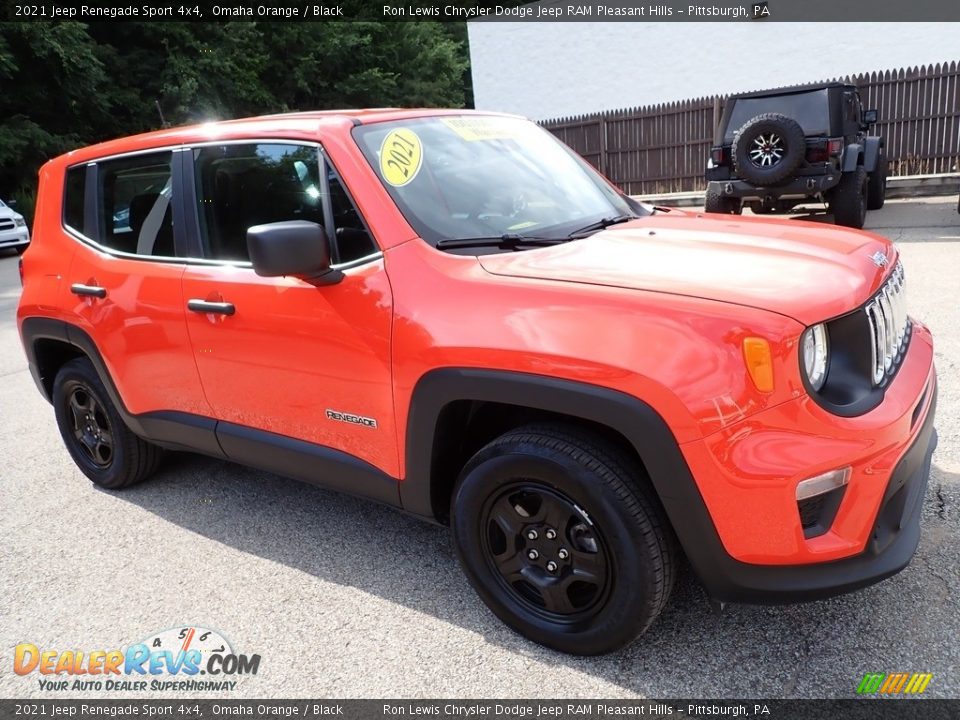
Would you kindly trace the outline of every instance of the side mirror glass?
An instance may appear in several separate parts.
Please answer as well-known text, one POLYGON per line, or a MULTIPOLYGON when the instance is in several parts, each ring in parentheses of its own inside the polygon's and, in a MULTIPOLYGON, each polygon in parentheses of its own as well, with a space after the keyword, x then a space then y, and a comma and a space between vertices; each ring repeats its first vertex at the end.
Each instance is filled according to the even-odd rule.
POLYGON ((322 225, 307 221, 284 221, 250 227, 247 232, 248 252, 256 274, 265 277, 294 276, 315 284, 329 284, 339 281, 343 274, 331 267, 331 255, 329 241, 322 225))
POLYGON ((872 109, 863 111, 863 123, 868 126, 871 125, 876 124, 878 120, 878 113, 877 109, 872 109))

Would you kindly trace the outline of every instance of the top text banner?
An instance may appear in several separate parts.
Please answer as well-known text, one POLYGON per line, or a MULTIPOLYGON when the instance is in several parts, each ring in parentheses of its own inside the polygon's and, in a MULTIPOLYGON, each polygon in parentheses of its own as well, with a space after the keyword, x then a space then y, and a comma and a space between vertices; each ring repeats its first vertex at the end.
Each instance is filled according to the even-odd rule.
POLYGON ((480 0, 456 0, 449 2, 429 0, 228 0, 221 2, 190 0, 154 0, 139 4, 134 0, 59 0, 31 3, 15 0, 0 7, 0 21, 43 21, 75 20, 84 22, 101 21, 288 21, 292 22, 373 21, 588 22, 862 22, 926 22, 935 21, 960 22, 960 0, 754 0, 750 1, 718 0, 702 3, 667 1, 608 0, 604 2, 571 2, 567 0, 548 0, 532 3, 480 0))

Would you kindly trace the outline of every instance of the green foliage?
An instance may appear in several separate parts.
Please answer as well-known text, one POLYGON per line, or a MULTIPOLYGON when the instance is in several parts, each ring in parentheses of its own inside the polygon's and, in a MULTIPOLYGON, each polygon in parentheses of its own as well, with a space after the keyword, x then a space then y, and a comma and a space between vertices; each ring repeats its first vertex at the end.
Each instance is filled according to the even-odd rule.
POLYGON ((463 106, 471 102, 465 23, 269 23, 247 22, 199 23, 58 22, 60 23, 0 23, 0 197, 18 196, 20 212, 31 213, 37 171, 45 160, 74 148, 113 137, 161 128, 161 117, 170 125, 296 110, 389 106, 463 106))

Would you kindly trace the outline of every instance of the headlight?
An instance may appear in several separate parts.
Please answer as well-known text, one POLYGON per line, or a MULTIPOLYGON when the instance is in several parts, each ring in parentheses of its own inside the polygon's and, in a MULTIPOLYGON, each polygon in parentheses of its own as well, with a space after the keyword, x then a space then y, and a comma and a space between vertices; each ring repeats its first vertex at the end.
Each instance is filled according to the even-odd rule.
POLYGON ((802 353, 802 365, 808 381, 814 391, 818 391, 823 387, 827 373, 829 350, 826 329, 822 323, 809 328, 804 332, 801 343, 802 353))
POLYGON ((14 221, 15 227, 23 227, 27 226, 25 220, 21 217, 22 218, 14 218, 14 221))

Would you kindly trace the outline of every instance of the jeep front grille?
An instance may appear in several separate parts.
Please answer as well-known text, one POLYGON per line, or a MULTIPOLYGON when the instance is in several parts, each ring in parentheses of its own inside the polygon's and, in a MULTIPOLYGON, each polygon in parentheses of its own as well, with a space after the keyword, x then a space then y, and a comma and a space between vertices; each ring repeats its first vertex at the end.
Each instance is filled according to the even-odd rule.
POLYGON ((872 381, 874 386, 882 385, 896 370, 904 355, 909 337, 910 323, 906 310, 904 269, 899 261, 892 274, 865 308, 870 327, 872 352, 872 381))
POLYGON ((15 228, 15 224, 13 220, 4 219, 0 219, 0 231, 10 230, 15 228))

